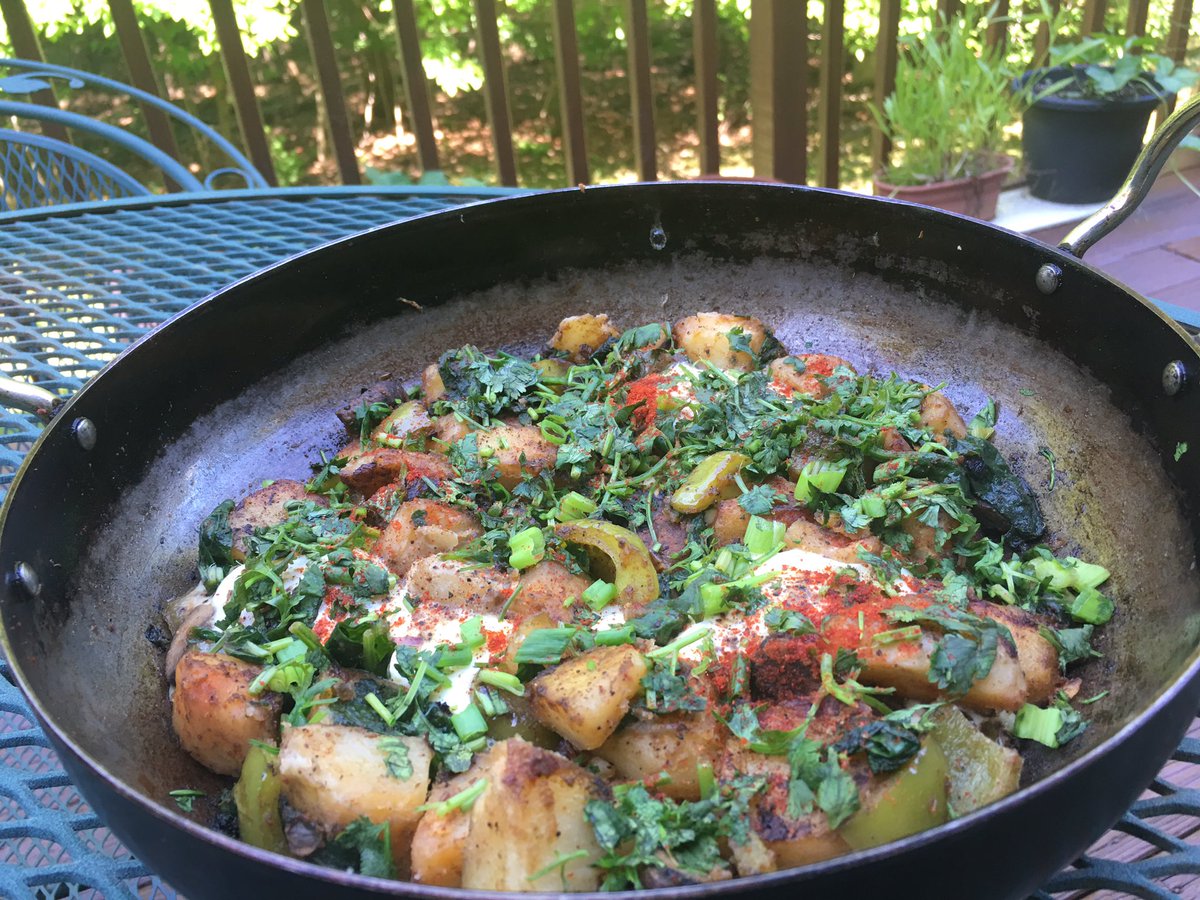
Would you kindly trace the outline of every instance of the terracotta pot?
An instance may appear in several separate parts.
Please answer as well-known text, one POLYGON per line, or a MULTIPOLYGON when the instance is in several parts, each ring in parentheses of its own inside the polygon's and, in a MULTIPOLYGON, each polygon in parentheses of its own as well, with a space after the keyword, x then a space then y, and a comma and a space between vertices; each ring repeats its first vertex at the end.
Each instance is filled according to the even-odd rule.
POLYGON ((914 186, 896 186, 887 182, 879 175, 873 180, 874 196, 888 197, 922 204, 990 221, 995 215, 998 196, 1006 178, 1013 168, 1014 163, 1011 157, 1001 157, 996 168, 979 176, 914 186))

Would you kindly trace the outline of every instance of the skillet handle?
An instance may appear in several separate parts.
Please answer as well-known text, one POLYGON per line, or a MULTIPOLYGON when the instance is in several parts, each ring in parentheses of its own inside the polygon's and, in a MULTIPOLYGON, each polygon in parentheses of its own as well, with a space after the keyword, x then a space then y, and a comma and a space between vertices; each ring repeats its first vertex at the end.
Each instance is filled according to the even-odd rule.
POLYGON ((1200 121, 1200 93, 1173 113, 1151 137, 1138 157, 1130 174, 1114 198, 1105 206, 1074 228, 1059 245, 1060 249, 1080 259, 1088 249, 1124 221, 1144 199, 1170 154, 1200 121))
POLYGON ((0 377, 0 406, 15 408, 35 414, 44 422, 49 422, 67 399, 40 387, 5 377, 0 377))

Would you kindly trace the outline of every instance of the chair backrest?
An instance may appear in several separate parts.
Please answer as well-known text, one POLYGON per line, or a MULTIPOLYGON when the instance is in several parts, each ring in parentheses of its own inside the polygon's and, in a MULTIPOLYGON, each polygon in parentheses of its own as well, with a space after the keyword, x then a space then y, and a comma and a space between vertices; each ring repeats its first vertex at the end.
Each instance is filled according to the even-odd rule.
POLYGON ((15 129, 0 129, 0 209, 8 210, 149 194, 155 190, 213 191, 219 178, 226 187, 268 187, 263 175, 228 141, 193 115, 153 95, 122 83, 69 68, 15 59, 0 59, 0 118, 15 124, 15 129), (187 166, 168 153, 129 130, 55 105, 10 98, 45 99, 56 86, 60 93, 87 91, 90 95, 101 91, 123 117, 138 105, 164 114, 172 125, 185 128, 206 147, 203 156, 218 158, 222 164, 203 172, 198 164, 187 166), (32 123, 42 130, 40 134, 28 130, 32 123))

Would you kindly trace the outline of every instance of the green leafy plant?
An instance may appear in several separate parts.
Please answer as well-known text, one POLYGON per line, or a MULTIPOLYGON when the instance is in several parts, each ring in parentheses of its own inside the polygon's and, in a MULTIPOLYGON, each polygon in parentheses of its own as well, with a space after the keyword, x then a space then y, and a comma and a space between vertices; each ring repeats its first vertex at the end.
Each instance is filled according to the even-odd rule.
POLYGON ((1182 89, 1191 87, 1200 81, 1200 73, 1178 64, 1169 57, 1149 51, 1153 43, 1145 37, 1122 38, 1113 34, 1097 34, 1066 44, 1050 46, 1049 60, 1051 67, 1069 67, 1069 73, 1053 73, 1049 70, 1041 77, 1029 78, 1025 92, 1028 103, 1051 96, 1107 100, 1117 100, 1150 94, 1165 99, 1182 89))
POLYGON ((927 34, 903 39, 896 75, 896 88, 879 109, 871 108, 879 124, 892 143, 894 160, 885 173, 888 181, 896 185, 916 185, 976 176, 994 169, 1002 144, 1004 128, 1014 120, 1015 110, 1008 87, 1012 73, 998 49, 986 47, 980 37, 988 19, 967 15, 944 22, 927 34))

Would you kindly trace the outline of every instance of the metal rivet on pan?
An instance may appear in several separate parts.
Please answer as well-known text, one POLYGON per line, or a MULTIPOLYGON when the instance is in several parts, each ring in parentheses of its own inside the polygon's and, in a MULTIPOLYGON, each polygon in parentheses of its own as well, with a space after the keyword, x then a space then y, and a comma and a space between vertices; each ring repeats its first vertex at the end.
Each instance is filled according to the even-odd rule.
POLYGON ((667 243, 667 235, 661 225, 657 224, 651 227, 650 236, 650 243, 653 249, 657 250, 661 250, 665 248, 667 243))
POLYGON ((1162 385, 1164 392, 1167 396, 1173 396, 1179 393, 1187 383, 1188 373, 1184 364, 1177 360, 1169 363, 1164 367, 1162 374, 1162 385))
POLYGON ((81 417, 74 420, 71 427, 72 433, 81 448, 89 451, 95 447, 97 439, 97 430, 95 424, 89 419, 85 417, 81 417))
POLYGON ((1062 271, 1058 266, 1052 263, 1047 263, 1040 266, 1036 274, 1035 281, 1038 290, 1044 294, 1049 295, 1055 292, 1061 284, 1062 271))
POLYGON ((12 579, 13 583, 23 590, 29 597, 35 598, 41 593, 41 582, 36 572, 28 563, 20 562, 13 568, 12 579))

